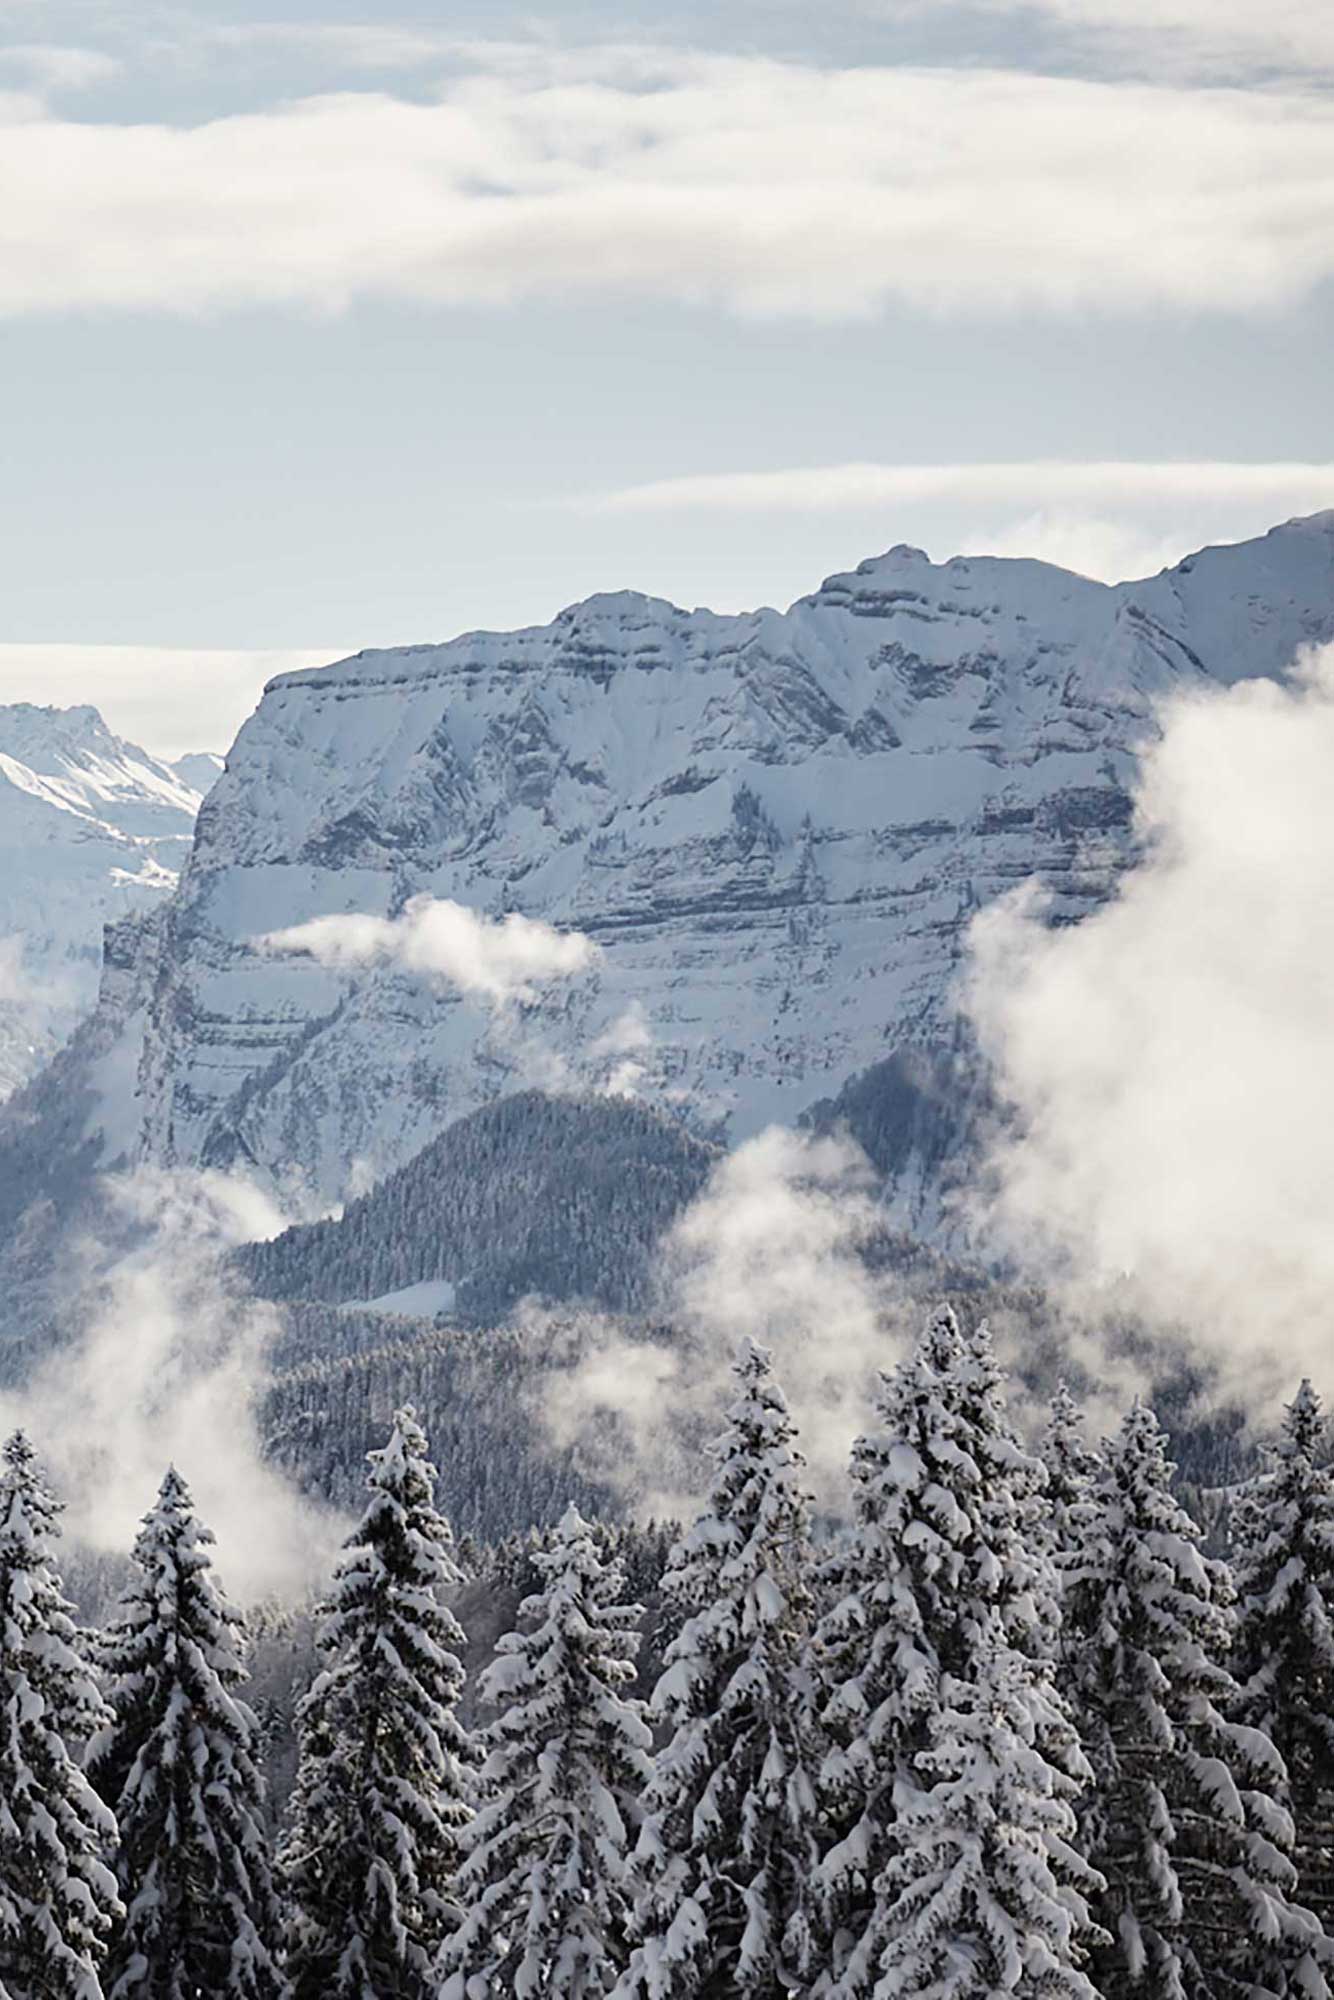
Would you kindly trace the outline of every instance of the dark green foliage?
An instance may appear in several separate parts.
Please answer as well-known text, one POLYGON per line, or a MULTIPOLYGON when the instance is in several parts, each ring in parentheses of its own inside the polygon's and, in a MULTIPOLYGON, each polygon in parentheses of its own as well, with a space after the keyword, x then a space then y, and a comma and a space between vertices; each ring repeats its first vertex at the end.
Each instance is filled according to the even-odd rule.
POLYGON ((99 1648, 114 1718, 89 1749, 89 1772, 118 1824, 117 1871, 127 1912, 109 1954, 106 1983, 109 2000, 278 2000, 284 1989, 275 1960, 278 1926, 263 1808, 256 1718, 237 1692, 245 1680, 242 1627, 214 1583, 208 1549, 213 1537, 196 1520, 186 1482, 170 1469, 135 1544, 136 1579, 99 1648))
POLYGON ((1264 1471, 1247 1486, 1232 1513, 1239 1612, 1232 1667, 1239 1684, 1238 1717, 1271 1737, 1287 1770, 1280 1796, 1293 1815, 1300 1900, 1315 1911, 1327 1929, 1334 1929, 1334 1470, 1328 1462, 1327 1428, 1319 1397, 1306 1381, 1285 1413, 1281 1434, 1264 1471))
POLYGON ((458 1582, 449 1527, 434 1505, 434 1469, 426 1458, 426 1439, 410 1409, 396 1415, 387 1446, 371 1455, 368 1506, 337 1568, 330 1600, 322 1607, 320 1639, 325 1665, 299 1711, 301 1758, 282 1867, 289 1903, 289 1966, 295 2000, 431 2000, 434 1956, 459 1916, 452 1895, 461 1834, 470 1817, 467 1771, 473 1752, 455 1710, 463 1686, 462 1633, 442 1598, 458 1582))
POLYGON ((237 1267, 260 1295, 275 1299, 372 1300, 431 1279, 456 1285, 454 1315, 474 1322, 496 1319, 529 1293, 556 1300, 588 1300, 615 1311, 644 1303, 653 1247, 681 1209, 700 1192, 717 1154, 678 1125, 624 1098, 554 1098, 534 1090, 501 1099, 452 1125, 413 1159, 335 1218, 289 1230, 269 1243, 250 1245, 237 1254, 237 1267))
POLYGON ((383 1435, 396 1407, 409 1402, 430 1412, 441 1467, 441 1507, 462 1529, 492 1543, 534 1524, 553 1524, 570 1500, 591 1515, 614 1512, 617 1504, 605 1487, 582 1472, 575 1449, 553 1445, 543 1427, 539 1399, 546 1369, 567 1367, 578 1350, 578 1328, 570 1322, 481 1330, 424 1328, 420 1322, 338 1313, 327 1307, 291 1308, 305 1344, 337 1354, 337 1342, 364 1335, 378 1343, 330 1360, 313 1360, 281 1373, 266 1395, 262 1415, 269 1456, 305 1486, 344 1507, 355 1505, 363 1485, 366 1454, 383 1435))
POLYGON ((0 1485, 0 1993, 8 2000, 102 2000, 98 1972, 112 1924, 121 1914, 108 1860, 116 1828, 79 1767, 78 1758, 88 1738, 107 1716, 52 1559, 58 1508, 40 1477, 29 1441, 19 1432, 6 1443, 0 1485))
POLYGON ((1237 1690, 1227 1666, 1232 1635, 1230 1578, 1224 1568, 1202 1556, 1196 1527, 1172 1495, 1165 1436, 1151 1410, 1135 1406, 1091 1485, 1089 1513, 1081 1540, 1063 1555, 1065 1648, 1076 1714, 1096 1781, 1084 1807, 1083 1832, 1090 1858, 1107 1880, 1095 1911, 1109 1938, 1095 1957, 1095 1976, 1104 2000, 1249 2000, 1270 1996, 1320 2000, 1327 1990, 1318 1963, 1325 1944, 1314 1920, 1289 1900, 1297 1881, 1290 1854, 1292 1827, 1276 1800, 1285 1780, 1281 1760, 1264 1733, 1236 1726, 1237 1690))

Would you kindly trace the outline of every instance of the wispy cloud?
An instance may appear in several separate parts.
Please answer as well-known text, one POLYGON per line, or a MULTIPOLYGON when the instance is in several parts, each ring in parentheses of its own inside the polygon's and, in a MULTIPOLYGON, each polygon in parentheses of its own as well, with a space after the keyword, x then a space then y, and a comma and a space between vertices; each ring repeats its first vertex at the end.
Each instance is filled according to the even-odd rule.
POLYGON ((785 512, 838 511, 875 504, 947 501, 1138 505, 1151 500, 1195 501, 1223 496, 1255 503, 1269 510, 1313 511, 1334 503, 1334 462, 1160 461, 1089 461, 1035 460, 938 464, 843 463, 825 466, 677 477, 638 484, 574 502, 591 510, 620 513, 670 511, 785 512))
POLYGON ((409 900, 400 916, 390 919, 362 913, 330 914, 264 936, 258 942, 267 951, 308 956, 325 965, 341 968, 385 964, 442 978, 465 993, 479 996, 496 1005, 533 998, 541 984, 589 970, 598 956, 598 946, 579 931, 564 931, 513 911, 497 921, 454 901, 420 895, 409 900))
POLYGON ((1262 533, 1277 519, 1334 507, 1334 463, 1215 461, 1033 461, 897 465, 863 462, 669 478, 576 498, 568 504, 588 512, 626 515, 686 513, 844 515, 869 545, 895 539, 894 526, 919 541, 947 521, 963 553, 1034 557, 1110 581, 1152 573, 1209 541, 1231 541, 1262 533))
POLYGON ((257 1404, 270 1375, 268 1355, 279 1328, 275 1309, 240 1297, 228 1283, 222 1258, 234 1244, 275 1233, 285 1221, 253 1186, 218 1175, 144 1171, 105 1181, 109 1241, 70 1245, 67 1279, 83 1296, 63 1299, 61 1314, 72 1334, 23 1385, 0 1391, 0 1423, 27 1427, 69 1507, 66 1528, 75 1542, 101 1553, 123 1553, 169 1462, 175 1461, 195 1486, 203 1513, 217 1533, 223 1576, 243 1600, 302 1593, 326 1568, 341 1531, 338 1518, 302 1497, 265 1459, 257 1404))
POLYGON ((530 1396, 540 1420, 561 1447, 578 1441, 583 1462, 647 1514, 668 1515, 692 1508, 704 1462, 700 1443, 716 1431, 738 1345, 747 1336, 769 1347, 799 1423, 812 1486, 823 1502, 838 1492, 850 1444, 866 1414, 876 1370, 894 1362, 916 1311, 892 1279, 870 1274, 858 1251, 877 1221, 872 1176, 866 1157, 848 1140, 809 1138, 771 1126, 720 1162, 698 1200, 683 1214, 661 1247, 657 1275, 661 1315, 674 1331, 670 1348, 630 1339, 617 1323, 586 1318, 578 1326, 576 1364, 536 1377, 530 1396))
POLYGON ((55 93, 93 89, 119 75, 123 66, 119 59, 103 50, 47 43, 20 43, 0 47, 0 75, 15 76, 40 91, 55 93))
POLYGON ((335 311, 359 297, 413 298, 441 305, 620 295, 710 304, 740 314, 839 320, 902 304, 938 313, 1157 308, 1265 312, 1306 296, 1334 272, 1325 190, 1334 176, 1334 106, 1314 92, 1183 89, 992 71, 825 69, 760 59, 589 49, 551 59, 530 52, 448 80, 431 104, 368 92, 319 97, 195 126, 84 124, 30 116, 0 128, 0 172, 25 189, 0 251, 0 313, 106 308, 192 313, 265 303, 335 311))

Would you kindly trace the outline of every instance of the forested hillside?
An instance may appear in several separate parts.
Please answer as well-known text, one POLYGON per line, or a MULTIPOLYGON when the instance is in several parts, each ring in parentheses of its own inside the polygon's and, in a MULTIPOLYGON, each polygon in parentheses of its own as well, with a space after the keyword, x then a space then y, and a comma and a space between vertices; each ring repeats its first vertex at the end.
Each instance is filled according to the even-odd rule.
POLYGON ((377 1300, 430 1280, 446 1281, 453 1289, 452 1314, 473 1322, 496 1321, 528 1293, 560 1300, 586 1299, 612 1310, 632 1310, 644 1304, 651 1252, 679 1211, 700 1192, 718 1152, 675 1122, 626 1099, 554 1097, 532 1089, 499 1100, 450 1126, 410 1161, 332 1219, 288 1230, 272 1241, 245 1247, 236 1258, 238 1272, 264 1297, 332 1302, 377 1300))
POLYGON ((1100 1443, 1063 1387, 1037 1450, 1014 1427, 989 1331, 938 1306, 900 1365, 883 1374, 832 1520, 811 1517, 799 1431, 765 1350, 743 1340, 713 1432, 702 1502, 691 1522, 626 1529, 602 1520, 572 1461, 504 1502, 549 1511, 541 1530, 455 1539, 435 1464, 460 1448, 452 1411, 470 1393, 469 1364, 500 1337, 456 1331, 290 1371, 270 1409, 292 1436, 309 1417, 374 1440, 356 1481, 330 1459, 323 1476, 359 1516, 317 1605, 243 1615, 225 1596, 184 1474, 169 1468, 93 1632, 74 1622, 57 1565, 58 1503, 25 1436, 11 1437, 0 1465, 0 1595, 14 1724, 0 1749, 0 1783, 16 1837, 0 1969, 12 1995, 188 1994, 207 2000, 492 2000, 544 1993, 635 2000, 1001 2000, 1330 2000, 1333 1913, 1325 1832, 1334 1798, 1326 1751, 1334 1678, 1334 1477, 1319 1396, 1302 1383, 1268 1459, 1236 1496, 1224 1560, 1209 1556, 1176 1491, 1166 1432, 1143 1401, 1100 1443), (433 1447, 415 1410, 388 1407, 409 1362, 430 1399, 433 1447))

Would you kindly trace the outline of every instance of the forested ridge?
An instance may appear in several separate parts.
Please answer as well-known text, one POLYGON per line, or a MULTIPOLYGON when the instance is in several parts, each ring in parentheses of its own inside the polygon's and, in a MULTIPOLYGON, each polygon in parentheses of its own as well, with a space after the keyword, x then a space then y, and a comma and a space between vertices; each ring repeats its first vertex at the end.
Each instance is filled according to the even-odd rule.
POLYGON ((261 1297, 318 1301, 373 1300, 428 1280, 447 1280, 454 1286, 454 1313, 473 1320, 499 1319, 526 1294, 592 1301, 616 1311, 644 1304, 652 1254, 665 1229, 702 1188, 719 1152, 673 1121, 622 1097, 562 1098, 531 1090, 508 1095, 450 1126, 404 1166, 348 1205, 341 1216, 289 1229, 272 1241, 248 1245, 236 1255, 237 1268, 261 1297))
MULTIPOLYGON (((1038 1449, 1014 1428, 988 1329, 938 1307, 906 1360, 881 1377, 871 1421, 851 1446, 840 1526, 814 1522, 797 1427, 765 1350, 744 1342, 718 1422, 707 1501, 684 1526, 639 1528, 593 1518, 594 1497, 568 1495, 544 1527, 489 1543, 446 1519, 423 1421, 408 1407, 387 1414, 362 1474, 359 1520, 314 1611, 237 1611, 224 1596, 182 1469, 168 1469, 98 1632, 79 1627, 59 1580, 58 1507, 26 1437, 10 1439, 0 1483, 0 1993, 78 2000, 141 1994, 195 2000, 477 2000, 508 1995, 874 2000, 1328 2000, 1334 1902, 1334 1475, 1318 1393, 1302 1383, 1264 1460, 1231 1498, 1226 1559, 1208 1552, 1182 1497, 1160 1419, 1142 1402, 1099 1444, 1063 1386, 1038 1449)), ((430 1418, 449 1449, 446 1378, 430 1418)))

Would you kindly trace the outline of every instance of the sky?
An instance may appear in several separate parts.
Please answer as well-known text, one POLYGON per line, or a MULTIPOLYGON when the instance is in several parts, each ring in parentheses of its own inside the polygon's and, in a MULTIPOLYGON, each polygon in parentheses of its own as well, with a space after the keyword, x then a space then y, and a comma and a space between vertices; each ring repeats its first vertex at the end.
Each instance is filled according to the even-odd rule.
POLYGON ((104 0, 0 0, 0 699, 99 702, 112 725, 163 752, 225 747, 270 673, 356 650, 543 620, 593 590, 631 587, 725 610, 792 600, 831 572, 904 540, 942 559, 959 552, 1038 555, 1113 581, 1334 501, 1334 11, 1293 0, 732 0, 525 7, 310 0, 271 9, 104 0))

